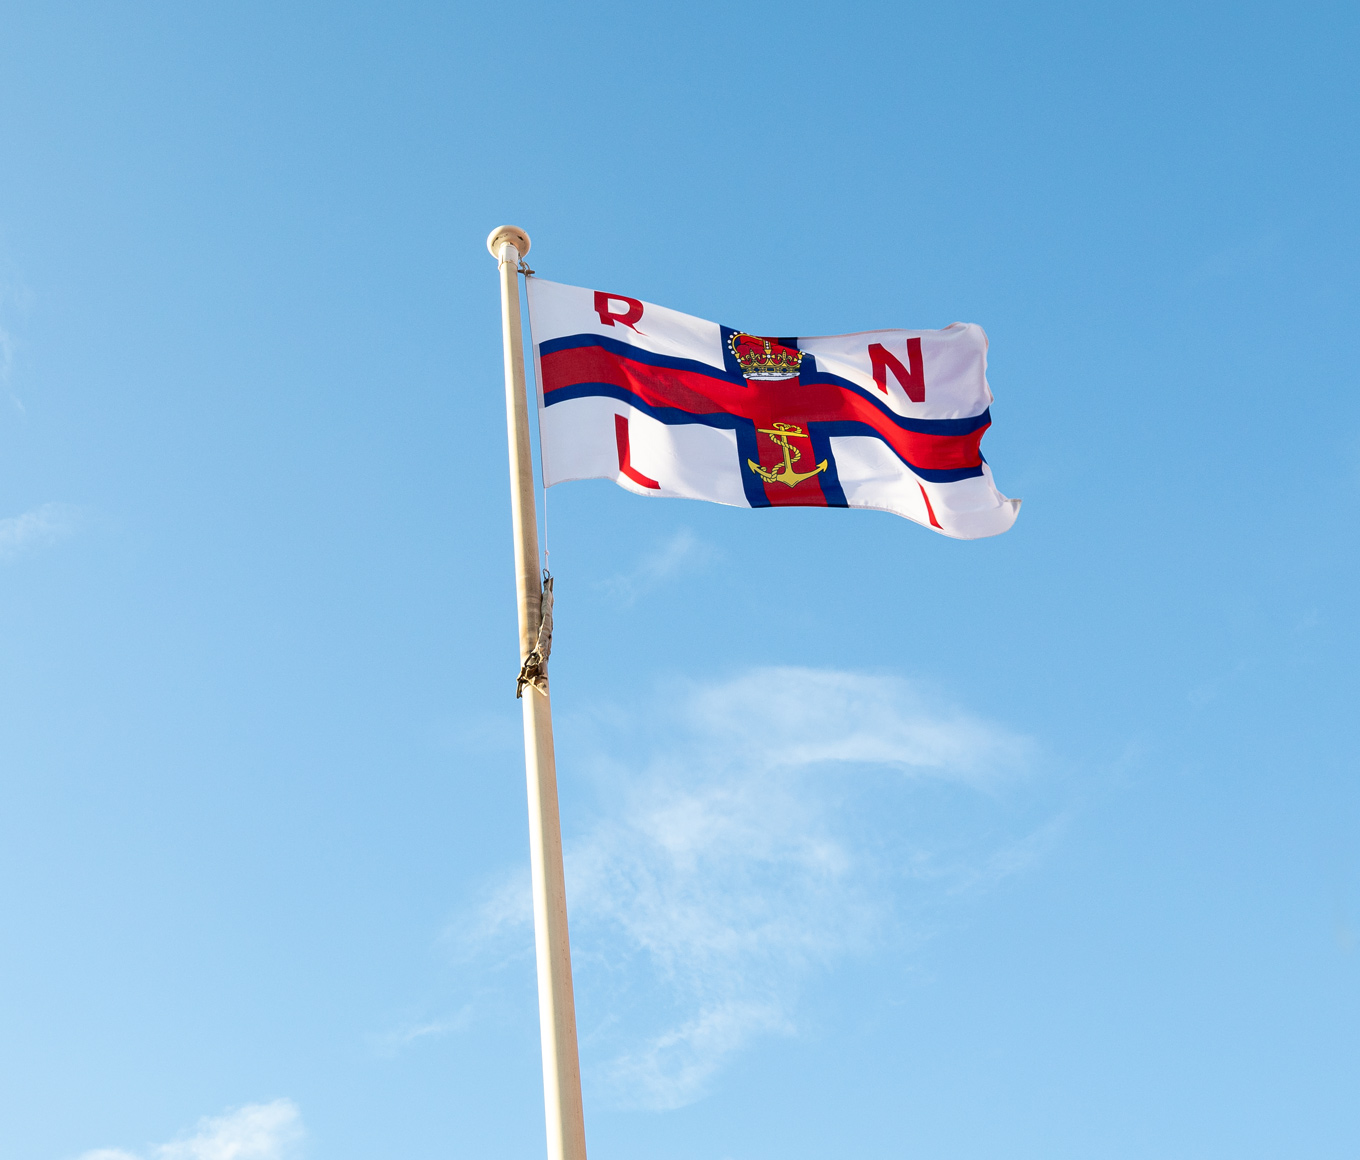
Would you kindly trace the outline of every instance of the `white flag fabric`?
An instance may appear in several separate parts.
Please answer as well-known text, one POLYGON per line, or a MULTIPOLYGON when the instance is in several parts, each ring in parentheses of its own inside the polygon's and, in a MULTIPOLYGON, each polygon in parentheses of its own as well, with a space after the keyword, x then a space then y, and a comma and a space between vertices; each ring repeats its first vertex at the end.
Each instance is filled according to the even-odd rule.
POLYGON ((798 338, 754 335, 621 295, 527 278, 539 396, 539 412, 545 486, 585 478, 607 478, 640 495, 700 499, 741 507, 810 506, 869 508, 895 513, 954 538, 971 539, 1000 534, 1013 525, 1021 501, 1002 496, 979 449, 993 399, 986 378, 987 338, 979 326, 959 322, 940 330, 880 330, 832 337, 798 338))

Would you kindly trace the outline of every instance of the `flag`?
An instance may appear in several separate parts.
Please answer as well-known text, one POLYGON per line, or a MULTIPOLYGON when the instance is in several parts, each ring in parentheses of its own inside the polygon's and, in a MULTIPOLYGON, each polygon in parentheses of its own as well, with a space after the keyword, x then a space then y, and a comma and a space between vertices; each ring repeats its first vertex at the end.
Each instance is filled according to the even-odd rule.
POLYGON ((606 478, 639 495, 700 499, 743 507, 810 506, 871 508, 895 513, 954 538, 973 539, 1003 533, 1014 523, 1020 502, 1000 494, 979 448, 993 399, 986 379, 987 338, 980 326, 959 322, 939 330, 882 330, 815 338, 768 337, 734 329, 622 295, 529 278, 527 284, 539 397, 540 436, 545 487, 576 479, 606 478))

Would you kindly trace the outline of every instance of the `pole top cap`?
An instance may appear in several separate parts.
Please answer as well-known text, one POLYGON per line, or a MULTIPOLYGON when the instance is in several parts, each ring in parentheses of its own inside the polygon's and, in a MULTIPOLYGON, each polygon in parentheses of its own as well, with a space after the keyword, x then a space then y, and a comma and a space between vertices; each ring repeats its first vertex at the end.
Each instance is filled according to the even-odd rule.
POLYGON ((528 254, 531 244, 528 234, 521 228, 511 225, 502 225, 492 230, 487 240, 487 246, 493 257, 499 260, 501 246, 506 242, 510 242, 515 248, 522 259, 528 254))

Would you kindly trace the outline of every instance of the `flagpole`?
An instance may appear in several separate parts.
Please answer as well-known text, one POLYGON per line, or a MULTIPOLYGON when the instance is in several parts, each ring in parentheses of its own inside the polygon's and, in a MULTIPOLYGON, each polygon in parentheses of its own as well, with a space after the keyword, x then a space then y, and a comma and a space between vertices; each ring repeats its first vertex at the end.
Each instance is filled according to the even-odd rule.
MULTIPOLYGON (((550 703, 545 671, 540 681, 522 683, 533 903, 548 1160, 586 1160, 586 1153, 550 703)), ((542 599, 517 268, 531 246, 527 233, 514 226, 501 226, 491 232, 487 245, 499 266, 520 652, 522 663, 536 647, 542 611, 542 599)))

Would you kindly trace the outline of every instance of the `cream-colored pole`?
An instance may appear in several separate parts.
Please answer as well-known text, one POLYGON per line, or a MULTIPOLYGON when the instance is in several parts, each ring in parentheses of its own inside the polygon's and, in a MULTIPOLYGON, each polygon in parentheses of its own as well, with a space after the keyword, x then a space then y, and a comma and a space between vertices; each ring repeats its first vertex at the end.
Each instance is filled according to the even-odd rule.
MULTIPOLYGON (((529 813, 530 846, 548 1160, 586 1160, 585 1141, 550 702, 546 677, 541 688, 526 682, 522 697, 529 813)), ((521 663, 535 646, 540 621, 542 588, 540 575, 517 269, 530 247, 529 235, 515 226, 502 226, 492 231, 487 244, 499 265, 521 663)))

